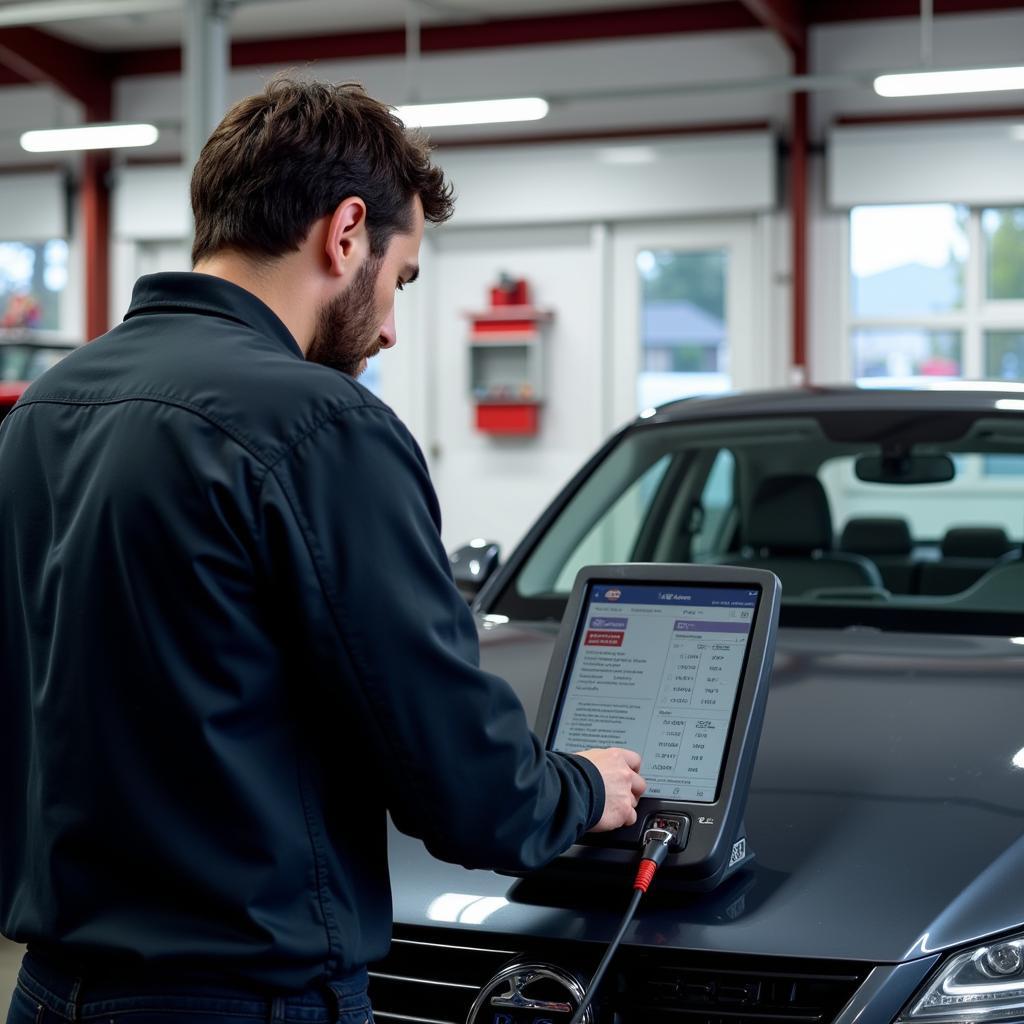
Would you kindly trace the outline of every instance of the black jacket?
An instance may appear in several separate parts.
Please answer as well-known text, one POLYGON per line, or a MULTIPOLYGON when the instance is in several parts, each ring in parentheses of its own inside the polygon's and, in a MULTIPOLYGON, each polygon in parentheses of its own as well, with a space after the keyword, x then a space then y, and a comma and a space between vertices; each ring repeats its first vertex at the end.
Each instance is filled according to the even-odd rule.
POLYGON ((475 624, 451 577, 440 539, 438 504, 419 447, 391 410, 348 376, 307 361, 281 321, 253 295, 223 280, 199 274, 162 274, 140 279, 124 324, 72 354, 32 385, 0 427, 0 930, 10 938, 77 957, 210 971, 294 989, 386 954, 390 930, 385 811, 440 858, 476 867, 518 869, 541 865, 596 822, 605 798, 599 773, 585 760, 544 753, 509 685, 479 669, 475 624))

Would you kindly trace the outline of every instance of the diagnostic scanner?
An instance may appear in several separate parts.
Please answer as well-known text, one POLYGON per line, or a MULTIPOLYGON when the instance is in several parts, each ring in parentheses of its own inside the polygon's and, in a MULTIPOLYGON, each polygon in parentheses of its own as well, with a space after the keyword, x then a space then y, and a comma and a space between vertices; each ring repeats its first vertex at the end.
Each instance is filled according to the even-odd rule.
POLYGON ((781 584, 772 572, 735 566, 661 564, 591 565, 580 570, 567 605, 542 696, 537 730, 550 750, 567 753, 602 747, 622 747, 639 752, 648 789, 638 805, 636 824, 608 833, 588 834, 544 871, 549 874, 622 877, 635 863, 637 850, 653 835, 669 837, 659 886, 705 891, 712 889, 753 858, 742 820, 764 714, 778 621, 781 584))

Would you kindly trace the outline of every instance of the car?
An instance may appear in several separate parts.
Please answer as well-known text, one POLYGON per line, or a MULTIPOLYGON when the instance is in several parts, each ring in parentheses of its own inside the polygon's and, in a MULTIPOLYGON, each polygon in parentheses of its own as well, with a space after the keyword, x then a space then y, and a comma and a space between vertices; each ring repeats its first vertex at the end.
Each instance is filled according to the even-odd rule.
POLYGON ((76 348, 76 343, 45 331, 6 330, 0 332, 0 422, 4 418, 30 383, 76 348))
MULTIPOLYGON (((488 543, 479 539, 454 562, 463 588, 474 589, 484 667, 510 680, 534 720, 560 618, 577 570, 588 564, 630 562, 730 564, 771 569, 783 582, 781 622, 763 732, 746 809, 746 836, 756 857, 714 892, 698 895, 655 885, 628 931, 594 1004, 592 1024, 926 1024, 1022 1020, 1024 999, 1024 390, 1013 384, 951 384, 924 389, 813 389, 693 398, 648 411, 609 440, 566 486, 500 568, 488 543)), ((371 965, 371 992, 377 1020, 465 1024, 567 1022, 628 901, 631 875, 620 880, 516 878, 439 862, 416 840, 392 830, 391 849, 395 935, 388 959, 371 965)))
POLYGON ((50 331, 32 330, 2 330, 0 334, 0 382, 31 382, 77 347, 76 343, 50 331))

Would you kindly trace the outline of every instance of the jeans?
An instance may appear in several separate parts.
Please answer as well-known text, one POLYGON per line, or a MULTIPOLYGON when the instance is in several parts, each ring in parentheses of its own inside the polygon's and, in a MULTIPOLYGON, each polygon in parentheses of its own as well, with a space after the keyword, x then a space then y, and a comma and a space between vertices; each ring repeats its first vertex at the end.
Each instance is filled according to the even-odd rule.
POLYGON ((24 957, 6 1024, 228 1024, 374 1024, 367 991, 367 974, 365 968, 318 989, 276 996, 246 989, 200 983, 111 984, 109 980, 95 982, 59 971, 29 954, 24 957))

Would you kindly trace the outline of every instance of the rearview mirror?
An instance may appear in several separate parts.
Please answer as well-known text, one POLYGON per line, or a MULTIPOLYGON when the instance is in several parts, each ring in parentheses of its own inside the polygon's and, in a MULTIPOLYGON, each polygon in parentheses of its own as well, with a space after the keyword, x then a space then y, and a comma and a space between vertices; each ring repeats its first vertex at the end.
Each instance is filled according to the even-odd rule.
POLYGON ((867 455, 857 458, 855 465, 855 474, 861 481, 886 484, 922 484, 947 482, 955 478, 955 467, 952 459, 947 455, 918 455, 907 452, 894 452, 877 456, 867 455))
POLYGON ((495 542, 479 539, 470 542, 450 554, 449 559, 456 585, 467 601, 472 602, 484 584, 493 574, 500 562, 500 546, 495 542))

